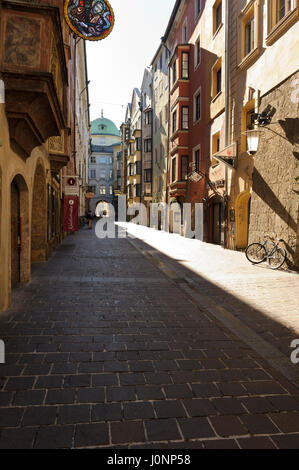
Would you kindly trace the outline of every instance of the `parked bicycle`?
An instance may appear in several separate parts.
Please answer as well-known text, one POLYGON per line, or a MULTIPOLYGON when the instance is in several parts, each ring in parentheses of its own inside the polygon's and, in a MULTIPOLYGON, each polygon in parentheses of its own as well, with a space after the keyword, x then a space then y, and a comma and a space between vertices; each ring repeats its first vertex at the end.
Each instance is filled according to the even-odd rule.
POLYGON ((265 241, 263 244, 257 243, 250 244, 247 248, 245 252, 247 259, 253 264, 259 264, 267 260, 271 269, 275 270, 280 268, 285 263, 286 259, 286 251, 278 245, 285 240, 280 239, 276 239, 266 234, 264 236, 265 241))

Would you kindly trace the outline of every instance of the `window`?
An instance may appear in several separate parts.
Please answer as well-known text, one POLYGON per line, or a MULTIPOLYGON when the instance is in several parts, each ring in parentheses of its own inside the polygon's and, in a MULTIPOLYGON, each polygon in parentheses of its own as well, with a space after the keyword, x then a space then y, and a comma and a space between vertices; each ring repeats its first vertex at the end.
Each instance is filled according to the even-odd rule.
POLYGON ((189 157, 187 156, 182 156, 181 159, 181 181, 185 181, 187 179, 188 173, 189 161, 189 157))
POLYGON ((185 106, 183 106, 182 109, 181 114, 182 112, 181 121, 182 119, 181 128, 184 130, 188 130, 189 128, 189 107, 185 106))
POLYGON ((153 112, 149 111, 145 113, 145 125, 150 125, 152 122, 152 113, 153 112))
POLYGON ((195 18, 196 20, 201 12, 201 0, 195 0, 195 18))
POLYGON ((245 25, 245 47, 244 56, 248 55, 254 48, 255 27, 255 21, 254 17, 251 17, 245 25))
POLYGON ((214 65, 212 69, 212 97, 213 99, 217 97, 218 95, 222 90, 222 60, 223 59, 219 58, 214 65))
POLYGON ((172 115, 172 133, 174 134, 176 132, 177 128, 177 111, 174 111, 172 115))
POLYGON ((147 153, 152 151, 152 140, 150 139, 146 139, 144 142, 144 151, 147 153))
POLYGON ((144 172, 144 182, 147 183, 151 183, 152 181, 152 170, 148 169, 147 168, 144 172))
POLYGON ((141 161, 139 161, 135 163, 135 173, 136 175, 140 175, 141 173, 141 161))
POLYGON ((213 155, 217 154, 220 150, 220 132, 218 132, 212 136, 212 162, 211 160, 212 167, 213 167, 219 164, 219 162, 217 159, 213 158, 213 155))
POLYGON ((166 103, 165 108, 165 121, 167 124, 168 120, 168 106, 166 103))
POLYGON ((221 92, 222 86, 222 71, 221 67, 220 67, 217 72, 216 77, 216 88, 217 94, 221 92))
POLYGON ((194 60, 195 68, 199 66, 201 62, 201 46, 200 39, 199 37, 195 44, 195 56, 194 60))
POLYGON ((196 122, 200 120, 201 118, 201 93, 199 90, 194 96, 194 122, 196 122))
POLYGON ((161 129, 162 126, 162 110, 159 114, 159 125, 161 129))
POLYGON ((89 187, 90 191, 94 194, 96 194, 96 186, 92 185, 94 186, 91 186, 89 187))
POLYGON ((189 53, 185 52, 183 52, 182 55, 182 66, 181 75, 182 79, 188 79, 189 77, 189 53))
POLYGON ((198 148, 196 148, 194 152, 194 163, 195 169, 196 171, 200 171, 201 161, 201 156, 200 147, 198 148))
POLYGON ((90 162, 91 164, 95 164, 96 162, 96 157, 92 156, 90 158, 90 162))
POLYGON ((110 186, 110 195, 113 195, 113 186, 110 186))
POLYGON ((100 187, 100 195, 106 195, 106 186, 102 185, 100 187))
POLYGON ((135 144, 135 149, 136 151, 140 151, 141 149, 141 139, 139 136, 137 139, 136 137, 135 144))
POLYGON ((104 171, 100 171, 100 179, 105 179, 106 177, 106 172, 104 171))
POLYGON ((172 160, 172 182, 175 182, 177 178, 176 177, 176 158, 175 156, 172 160))
POLYGON ((278 0, 277 3, 277 20, 279 21, 286 16, 286 15, 292 8, 292 1, 290 0, 278 0))
POLYGON ((187 20, 187 18, 186 18, 183 25, 182 32, 182 43, 187 43, 188 37, 187 20))
POLYGON ((213 10, 213 34, 215 35, 219 29, 222 24, 222 2, 221 0, 217 0, 214 5, 213 10))
POLYGON ((135 197, 141 197, 141 186, 142 185, 139 184, 135 185, 135 197))
POLYGON ((102 163, 106 164, 106 157, 100 157, 100 163, 102 163))
POLYGON ((175 60, 172 66, 172 84, 174 85, 177 80, 177 65, 175 60))
POLYGON ((110 170, 109 175, 109 179, 112 179, 113 177, 113 170, 110 170))
POLYGON ((90 173, 90 177, 91 179, 95 179, 96 177, 96 170, 91 170, 90 173))
POLYGON ((298 19, 299 13, 298 9, 296 8, 298 4, 296 0, 268 0, 268 36, 266 39, 266 44, 270 45, 285 32, 288 27, 290 26, 298 19), (279 25, 276 29, 276 26, 279 22, 279 25))

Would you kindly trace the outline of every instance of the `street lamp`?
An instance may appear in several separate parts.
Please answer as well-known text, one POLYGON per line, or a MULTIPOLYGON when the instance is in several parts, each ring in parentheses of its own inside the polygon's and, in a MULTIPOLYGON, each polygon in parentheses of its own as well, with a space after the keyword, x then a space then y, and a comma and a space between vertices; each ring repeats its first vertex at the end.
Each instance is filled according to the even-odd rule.
POLYGON ((260 129, 271 123, 272 118, 276 110, 269 104, 266 109, 261 113, 252 113, 251 119, 252 129, 248 129, 247 131, 243 132, 243 135, 246 135, 247 139, 248 152, 253 155, 257 152, 259 143, 260 137, 262 130, 260 129))
POLYGON ((262 131, 260 129, 256 128, 256 129, 246 131, 245 133, 244 131, 244 135, 246 135, 247 139, 248 152, 252 155, 253 155, 257 152, 258 148, 259 141, 260 135, 262 131))

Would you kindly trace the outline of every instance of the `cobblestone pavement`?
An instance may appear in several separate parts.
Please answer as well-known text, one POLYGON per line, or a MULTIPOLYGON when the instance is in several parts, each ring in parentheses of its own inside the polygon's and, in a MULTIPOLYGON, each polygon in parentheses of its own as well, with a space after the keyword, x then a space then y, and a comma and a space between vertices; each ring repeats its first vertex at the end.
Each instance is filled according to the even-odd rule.
POLYGON ((0 336, 6 343, 6 364, 0 366, 0 448, 150 448, 185 449, 244 448, 299 448, 299 391, 256 352, 225 327, 204 307, 199 305, 170 277, 140 252, 141 248, 148 251, 149 245, 139 241, 138 250, 126 239, 98 240, 93 232, 83 229, 78 234, 68 237, 48 262, 34 268, 32 282, 14 291, 12 308, 0 319, 0 336))

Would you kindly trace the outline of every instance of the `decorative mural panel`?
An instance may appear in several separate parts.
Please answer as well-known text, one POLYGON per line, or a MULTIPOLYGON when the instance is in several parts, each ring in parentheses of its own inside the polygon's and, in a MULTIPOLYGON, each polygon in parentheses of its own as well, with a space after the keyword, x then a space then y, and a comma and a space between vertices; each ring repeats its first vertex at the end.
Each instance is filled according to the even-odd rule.
POLYGON ((6 25, 4 55, 4 63, 11 65, 33 67, 39 67, 40 63, 41 31, 41 25, 39 20, 22 16, 8 16, 7 18, 6 25))
POLYGON ((56 136, 50 137, 48 141, 49 147, 49 151, 52 153, 60 153, 64 154, 64 137, 63 132, 61 136, 56 136))
POLYGON ((65 0, 64 13, 65 11, 65 18, 70 28, 79 36, 84 39, 95 41, 104 39, 110 34, 114 26, 114 13, 110 3, 106 0, 65 0))

